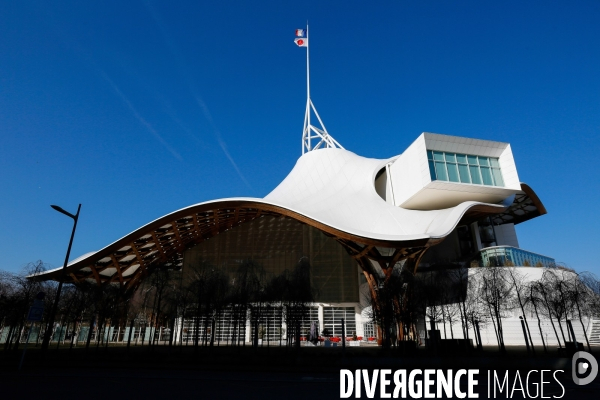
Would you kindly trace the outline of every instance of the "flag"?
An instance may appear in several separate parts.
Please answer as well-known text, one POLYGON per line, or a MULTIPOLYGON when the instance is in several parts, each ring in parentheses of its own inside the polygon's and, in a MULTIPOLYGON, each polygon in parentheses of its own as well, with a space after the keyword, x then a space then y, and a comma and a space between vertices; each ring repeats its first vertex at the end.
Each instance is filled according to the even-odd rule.
POLYGON ((306 33, 307 32, 303 29, 296 29, 296 36, 299 37, 305 37, 306 33))
POLYGON ((297 38, 293 41, 300 47, 308 47, 308 39, 304 38, 297 38))

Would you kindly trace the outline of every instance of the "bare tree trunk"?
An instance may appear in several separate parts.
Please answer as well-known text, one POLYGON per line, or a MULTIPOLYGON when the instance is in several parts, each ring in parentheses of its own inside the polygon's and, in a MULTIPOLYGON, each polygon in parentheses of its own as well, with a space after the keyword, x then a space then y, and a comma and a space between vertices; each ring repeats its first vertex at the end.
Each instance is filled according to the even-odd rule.
POLYGON ((586 341, 588 349, 588 350, 591 354, 591 348, 586 330, 583 323, 581 312, 578 301, 575 301, 575 302, 577 309, 580 323, 582 327, 586 341))
POLYGON ((450 330, 451 334, 451 338, 454 339, 453 328, 453 322, 452 318, 449 313, 450 330))
POLYGON ((132 318, 130 324, 128 335, 127 346, 127 351, 129 351, 131 340, 132 335, 134 327, 135 319, 136 318, 132 318))
POLYGON ((93 330, 96 318, 96 317, 95 313, 90 321, 90 322, 86 344, 86 351, 88 351, 90 346, 93 330))
POLYGON ((538 327, 540 332, 540 336, 543 344, 544 352, 547 353, 547 349, 546 344, 544 339, 543 334, 541 323, 541 322, 537 308, 536 302, 534 301, 532 301, 538 322, 538 327))
POLYGON ((490 318, 492 322, 496 336, 498 345, 500 350, 502 350, 500 337, 499 336, 498 330, 496 326, 495 319, 492 312, 491 306, 488 303, 488 308, 490 316, 490 318))
POLYGON ((463 329, 464 339, 465 337, 468 341, 469 340, 468 323, 468 314, 467 314, 465 302, 464 301, 462 302, 463 308, 462 313, 464 313, 464 324, 463 329))
POLYGON ((9 328, 9 331, 8 331, 5 343, 4 348, 5 351, 10 350, 10 344, 12 340, 13 332, 15 328, 11 325, 9 328))
POLYGON ((17 331, 16 339, 14 349, 15 351, 18 350, 19 344, 20 346, 21 336, 22 336, 25 325, 25 323, 24 318, 21 318, 20 321, 20 325, 17 331))
POLYGON ((443 305, 441 306, 442 310, 442 319, 444 330, 444 339, 447 339, 447 337, 446 323, 444 307, 443 305))
POLYGON ((561 336, 562 334, 563 339, 565 342, 566 343, 567 341, 565 337, 563 327, 562 329, 561 321, 557 318, 560 331, 561 331, 561 336))

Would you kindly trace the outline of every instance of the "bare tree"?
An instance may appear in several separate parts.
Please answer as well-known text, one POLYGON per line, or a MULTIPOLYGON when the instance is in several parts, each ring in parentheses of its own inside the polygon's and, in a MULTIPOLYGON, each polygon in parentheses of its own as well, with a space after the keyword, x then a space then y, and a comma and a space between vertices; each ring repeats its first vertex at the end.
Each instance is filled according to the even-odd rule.
MULTIPOLYGON (((582 328, 588 349, 591 353, 591 348, 583 320, 583 316, 592 313, 589 311, 589 307, 593 302, 593 291, 585 284, 580 275, 573 272, 572 274, 567 274, 568 294, 573 313, 576 311, 582 328)), ((572 339, 576 342, 575 338, 572 339)))
POLYGON ((588 301, 588 310, 591 316, 595 318, 600 318, 600 279, 593 274, 589 272, 585 272, 580 274, 580 278, 589 290, 590 294, 588 301))
POLYGON ((173 277, 174 271, 166 265, 160 265, 155 267, 148 277, 145 282, 146 287, 150 289, 147 293, 152 295, 153 305, 151 319, 151 327, 152 327, 150 343, 149 344, 151 348, 157 345, 159 339, 161 324, 165 316, 163 313, 163 307, 165 303, 168 303, 167 299, 170 294, 176 290, 177 280, 173 277))
POLYGON ((525 276, 518 271, 515 267, 510 265, 505 268, 506 272, 506 276, 511 284, 512 284, 514 296, 521 311, 521 313, 526 329, 533 353, 535 355, 535 350, 529 326, 525 309, 528 301, 528 286, 525 280, 525 276))
POLYGON ((478 269, 463 269, 459 271, 459 275, 462 299, 461 304, 461 312, 464 323, 464 328, 467 334, 466 338, 468 339, 468 333, 469 327, 472 327, 475 335, 476 342, 482 345, 482 340, 479 333, 478 327, 486 325, 491 320, 489 312, 489 308, 482 299, 481 294, 483 282, 482 277, 484 269, 476 268, 478 269), (462 292, 462 286, 466 286, 465 292, 462 292), (477 271, 474 273, 469 273, 469 271, 477 271))
POLYGON ((506 316, 506 312, 510 310, 510 306, 513 294, 513 287, 508 281, 506 269, 499 267, 484 267, 481 276, 481 283, 480 292, 481 298, 488 308, 489 312, 496 333, 500 351, 504 353, 506 351, 504 341, 502 319, 506 316))
MULTIPOLYGON (((248 312, 253 306, 253 302, 257 300, 260 295, 260 292, 264 290, 265 282, 265 273, 263 267, 253 260, 249 259, 243 261, 239 266, 234 280, 232 290, 234 326, 234 335, 239 335, 241 326, 242 322, 245 326, 248 316, 248 312)), ((255 310, 252 323, 256 324, 256 319, 259 318, 260 311, 255 310)), ((237 337, 238 344, 242 337, 237 337)), ((245 337, 242 344, 245 345, 245 337)))
MULTIPOLYGON (((547 352, 547 348, 542 327, 540 315, 539 308, 544 306, 544 300, 540 286, 540 282, 528 282, 525 287, 525 302, 529 304, 533 307, 538 323, 538 327, 543 346, 545 352, 547 352)), ((560 346, 560 340, 559 343, 560 346)))
POLYGON ((570 308, 570 300, 568 282, 564 275, 564 270, 552 269, 546 269, 543 274, 540 283, 537 287, 540 291, 543 297, 545 306, 547 310, 547 315, 556 319, 565 345, 567 342, 561 322, 568 319, 570 308))
POLYGON ((4 273, 3 276, 5 296, 4 303, 8 308, 4 313, 5 325, 8 325, 9 329, 5 344, 5 349, 12 349, 17 350, 24 334, 27 315, 29 308, 32 304, 34 299, 39 292, 50 294, 53 284, 26 278, 27 276, 40 273, 46 270, 45 264, 41 261, 36 262, 27 264, 20 273, 16 274, 4 273))
POLYGON ((298 350, 300 346, 301 324, 303 320, 307 318, 309 310, 309 305, 313 302, 315 291, 311 284, 310 280, 311 268, 308 257, 302 257, 290 274, 286 274, 288 279, 284 296, 285 316, 287 327, 288 346, 293 340, 298 350))

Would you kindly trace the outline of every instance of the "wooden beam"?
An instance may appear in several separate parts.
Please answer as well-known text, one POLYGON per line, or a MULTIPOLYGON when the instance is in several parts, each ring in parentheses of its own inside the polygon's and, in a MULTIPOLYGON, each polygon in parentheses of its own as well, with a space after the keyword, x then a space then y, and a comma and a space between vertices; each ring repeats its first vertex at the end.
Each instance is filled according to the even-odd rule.
POLYGON ((194 233, 196 237, 200 237, 201 235, 201 230, 198 222, 198 218, 197 213, 195 213, 192 215, 194 226, 195 228, 194 233))
POLYGON ((213 212, 213 225, 214 223, 212 230, 213 235, 217 235, 219 232, 219 218, 218 209, 214 209, 213 212))
POLYGON ((101 280, 98 272, 95 265, 90 265, 90 268, 94 277, 95 278, 98 285, 102 284, 101 283, 101 280))
POLYGON ((179 244, 179 246, 177 246, 181 252, 182 251, 184 250, 184 244, 182 239, 177 225, 177 221, 176 221, 172 223, 172 225, 173 231, 179 244))
POLYGON ((239 218, 239 211, 240 211, 238 207, 236 207, 235 210, 234 214, 234 218, 232 226, 236 226, 238 224, 239 218))
POLYGON ((113 263, 116 267, 117 272, 121 286, 123 286, 123 279, 122 272, 120 264, 116 259, 114 255, 115 254, 111 254, 111 258, 113 262, 113 263))
POLYGON ((167 258, 166 253, 162 245, 162 244, 158 238, 155 231, 152 231, 151 234, 154 242, 158 250, 161 255, 161 259, 162 258, 166 260, 167 258))

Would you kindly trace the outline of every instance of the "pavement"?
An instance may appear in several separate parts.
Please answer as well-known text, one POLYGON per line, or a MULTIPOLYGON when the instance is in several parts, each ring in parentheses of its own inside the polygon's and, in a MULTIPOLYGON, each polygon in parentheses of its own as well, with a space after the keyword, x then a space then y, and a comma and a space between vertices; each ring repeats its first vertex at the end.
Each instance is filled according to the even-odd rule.
MULTIPOLYGON (((471 354, 436 355, 424 352, 408 355, 372 349, 303 349, 299 353, 292 349, 223 348, 202 349, 198 352, 188 349, 177 350, 137 348, 128 352, 123 348, 94 349, 87 352, 83 349, 69 349, 51 350, 44 358, 38 349, 29 350, 22 371, 16 371, 21 352, 0 352, 0 399, 105 399, 109 398, 160 399, 194 398, 284 400, 340 399, 340 369, 402 369, 429 368, 454 371, 460 368, 480 369, 477 390, 480 398, 540 398, 539 387, 540 375, 533 372, 527 382, 525 377, 529 371, 564 369, 556 374, 560 384, 546 374, 543 397, 582 400, 600 398, 600 377, 587 386, 577 386, 571 377, 570 358, 552 355, 531 357, 519 349, 509 349, 508 356, 501 356, 490 349, 485 353, 471 354), (495 395, 491 387, 488 396, 487 370, 502 375, 508 369, 508 387, 515 390, 510 393, 508 389, 495 395), (525 390, 519 391, 519 381, 525 390), (520 379, 515 379, 518 370, 520 379)), ((361 398, 368 398, 363 389, 361 398)), ((381 398, 378 391, 374 398, 381 398)))

